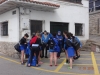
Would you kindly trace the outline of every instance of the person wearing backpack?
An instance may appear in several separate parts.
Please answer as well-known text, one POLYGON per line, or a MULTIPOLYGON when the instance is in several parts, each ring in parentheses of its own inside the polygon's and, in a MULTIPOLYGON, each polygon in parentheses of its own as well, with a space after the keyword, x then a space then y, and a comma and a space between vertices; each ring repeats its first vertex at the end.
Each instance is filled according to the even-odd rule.
POLYGON ((51 66, 54 64, 52 63, 53 61, 54 58, 54 63, 56 67, 57 65, 57 52, 61 51, 60 50, 59 46, 58 45, 58 40, 56 38, 56 32, 55 34, 54 32, 53 37, 50 38, 49 42, 49 46, 50 58, 50 66, 51 66))
POLYGON ((21 64, 24 65, 25 63, 24 64, 24 59, 25 51, 27 47, 27 39, 29 36, 27 33, 23 35, 25 36, 21 38, 20 43, 21 56, 21 64))
POLYGON ((56 34, 56 38, 57 38, 60 49, 60 52, 57 53, 57 57, 60 58, 60 55, 62 51, 62 47, 63 41, 63 36, 61 35, 61 31, 58 31, 57 36, 56 34))
POLYGON ((73 58, 75 55, 75 51, 73 47, 73 45, 71 41, 71 37, 70 37, 69 33, 67 33, 65 34, 66 42, 65 43, 66 49, 70 63, 69 61, 70 65, 71 66, 67 68, 72 69, 73 59, 73 58))
POLYGON ((80 57, 80 53, 79 50, 82 45, 79 39, 75 36, 74 37, 72 33, 70 33, 70 34, 72 41, 75 51, 76 55, 74 58, 74 59, 78 59, 80 57))
POLYGON ((35 67, 36 65, 36 67, 40 66, 38 60, 39 53, 41 44, 40 33, 36 33, 36 34, 30 41, 31 51, 29 61, 27 64, 28 67, 30 67, 33 62, 32 62, 35 57, 36 63, 35 67))

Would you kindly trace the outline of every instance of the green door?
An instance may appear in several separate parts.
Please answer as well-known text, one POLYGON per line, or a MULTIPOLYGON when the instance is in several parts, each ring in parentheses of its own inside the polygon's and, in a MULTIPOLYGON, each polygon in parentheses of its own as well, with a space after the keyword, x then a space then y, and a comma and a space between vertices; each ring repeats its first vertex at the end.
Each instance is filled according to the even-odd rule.
POLYGON ((56 32, 57 33, 59 31, 63 32, 64 31, 68 31, 68 26, 69 24, 68 23, 56 22, 50 22, 50 32, 52 33, 56 32))

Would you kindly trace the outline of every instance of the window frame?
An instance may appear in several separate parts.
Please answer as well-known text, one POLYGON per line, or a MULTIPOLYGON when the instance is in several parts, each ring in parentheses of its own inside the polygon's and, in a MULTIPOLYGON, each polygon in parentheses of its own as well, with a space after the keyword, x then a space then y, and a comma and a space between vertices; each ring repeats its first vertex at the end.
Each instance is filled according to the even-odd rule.
POLYGON ((77 23, 73 24, 75 25, 75 36, 84 36, 84 24, 82 23, 77 23), (81 29, 81 35, 76 35, 76 24, 81 24, 82 28, 81 29))
POLYGON ((8 36, 8 25, 8 21, 4 21, 6 22, 1 22, 1 36, 8 36), (7 23, 7 24, 3 24, 6 23, 7 23))

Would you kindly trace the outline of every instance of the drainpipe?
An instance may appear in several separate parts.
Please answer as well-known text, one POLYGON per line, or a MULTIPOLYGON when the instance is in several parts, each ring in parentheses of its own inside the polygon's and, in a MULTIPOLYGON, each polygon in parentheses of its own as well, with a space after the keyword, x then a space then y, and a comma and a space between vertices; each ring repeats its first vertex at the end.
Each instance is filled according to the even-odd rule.
POLYGON ((20 19, 21 21, 20 16, 21 16, 20 13, 20 7, 18 7, 19 13, 19 41, 21 38, 21 31, 20 22, 21 24, 20 19))

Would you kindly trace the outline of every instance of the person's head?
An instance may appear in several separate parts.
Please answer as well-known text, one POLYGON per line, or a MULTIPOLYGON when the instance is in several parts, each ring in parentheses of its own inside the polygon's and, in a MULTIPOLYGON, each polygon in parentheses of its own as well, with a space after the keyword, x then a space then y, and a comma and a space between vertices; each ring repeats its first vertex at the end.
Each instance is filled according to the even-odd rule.
POLYGON ((30 36, 27 34, 28 33, 24 34, 24 38, 26 38, 26 39, 30 36))
POLYGON ((51 34, 54 36, 52 37, 56 37, 56 33, 51 34))
POLYGON ((61 35, 61 31, 58 31, 58 35, 61 35))
POLYGON ((39 38, 41 38, 41 34, 38 32, 37 31, 36 36, 39 38))
POLYGON ((66 31, 64 31, 63 34, 65 37, 65 34, 69 33, 66 31))
POLYGON ((44 34, 47 35, 47 31, 45 29, 44 34))
POLYGON ((71 33, 65 33, 64 37, 65 35, 65 38, 70 39, 71 39, 70 34, 71 33))
POLYGON ((73 39, 74 37, 74 36, 71 32, 70 35, 73 39))

